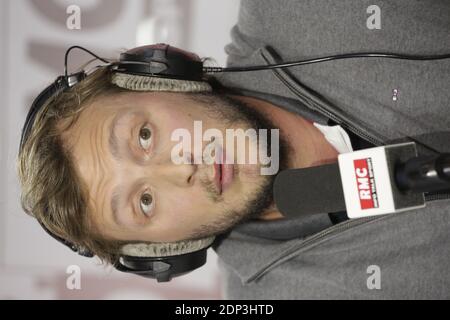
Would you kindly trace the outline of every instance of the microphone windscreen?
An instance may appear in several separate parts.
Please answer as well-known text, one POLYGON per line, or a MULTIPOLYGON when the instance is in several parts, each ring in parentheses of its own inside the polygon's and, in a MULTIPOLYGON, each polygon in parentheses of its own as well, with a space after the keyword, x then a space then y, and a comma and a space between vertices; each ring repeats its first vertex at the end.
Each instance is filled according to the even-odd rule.
POLYGON ((275 178, 273 192, 275 204, 280 212, 288 218, 299 216, 324 213, 331 213, 346 210, 345 201, 338 162, 321 166, 298 169, 290 169, 281 171, 275 178))

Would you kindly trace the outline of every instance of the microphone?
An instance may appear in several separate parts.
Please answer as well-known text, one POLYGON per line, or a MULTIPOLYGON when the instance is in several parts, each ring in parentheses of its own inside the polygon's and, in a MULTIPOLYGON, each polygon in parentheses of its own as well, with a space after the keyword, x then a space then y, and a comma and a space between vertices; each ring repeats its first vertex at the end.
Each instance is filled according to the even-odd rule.
POLYGON ((450 154, 442 154, 437 157, 418 157, 415 142, 409 142, 360 150, 339 155, 337 163, 308 168, 283 170, 275 177, 273 193, 275 204, 280 212, 287 217, 325 213, 332 213, 346 210, 348 218, 358 218, 399 212, 417 209, 425 207, 425 201, 424 192, 429 192, 450 189, 450 154))

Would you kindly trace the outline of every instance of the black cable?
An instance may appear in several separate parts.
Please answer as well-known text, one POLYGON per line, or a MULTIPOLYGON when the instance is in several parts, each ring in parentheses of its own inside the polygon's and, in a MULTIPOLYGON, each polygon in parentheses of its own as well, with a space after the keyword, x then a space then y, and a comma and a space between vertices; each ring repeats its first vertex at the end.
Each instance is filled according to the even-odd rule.
POLYGON ((251 71, 266 70, 278 68, 288 67, 311 64, 335 60, 354 58, 385 58, 421 61, 426 60, 437 60, 448 59, 450 58, 450 54, 434 55, 413 55, 399 54, 368 52, 370 53, 355 53, 335 55, 290 62, 268 65, 241 67, 230 67, 226 68, 216 67, 204 67, 203 70, 206 73, 233 72, 240 72, 251 71))
POLYGON ((110 64, 110 61, 108 61, 100 57, 89 50, 84 48, 80 46, 71 46, 66 52, 65 54, 64 73, 66 80, 68 76, 67 69, 68 56, 71 50, 75 49, 79 49, 88 53, 97 59, 103 62, 110 64))

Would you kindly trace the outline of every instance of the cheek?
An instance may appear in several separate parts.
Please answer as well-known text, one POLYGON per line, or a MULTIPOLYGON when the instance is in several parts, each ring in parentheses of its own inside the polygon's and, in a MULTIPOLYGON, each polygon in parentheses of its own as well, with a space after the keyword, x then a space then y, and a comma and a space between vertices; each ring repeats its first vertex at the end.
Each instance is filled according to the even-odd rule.
POLYGON ((196 190, 180 189, 176 189, 179 191, 174 191, 166 196, 164 196, 164 212, 170 212, 171 217, 177 219, 181 219, 189 217, 198 216, 203 216, 205 211, 206 212, 212 209, 214 204, 211 204, 210 200, 205 196, 204 192, 202 192, 196 188, 196 190))
POLYGON ((201 225, 209 222, 208 216, 214 216, 215 207, 202 197, 195 197, 191 194, 185 194, 181 191, 176 194, 173 194, 165 198, 164 203, 164 208, 158 208, 158 211, 161 215, 159 221, 154 224, 155 228, 159 232, 163 230, 163 234, 181 236, 187 236, 196 228, 201 225))
POLYGON ((172 141, 172 135, 177 131, 179 132, 180 129, 184 129, 188 131, 192 140, 194 129, 194 120, 185 114, 181 114, 178 112, 168 112, 163 116, 159 118, 155 124, 161 136, 161 141, 166 145, 174 145, 179 141, 179 137, 172 141))
POLYGON ((171 130, 175 130, 177 128, 189 128, 193 126, 194 119, 189 116, 189 112, 186 110, 180 110, 177 108, 170 108, 170 107, 163 110, 158 110, 158 112, 152 115, 157 120, 157 124, 160 124, 167 128, 171 130))

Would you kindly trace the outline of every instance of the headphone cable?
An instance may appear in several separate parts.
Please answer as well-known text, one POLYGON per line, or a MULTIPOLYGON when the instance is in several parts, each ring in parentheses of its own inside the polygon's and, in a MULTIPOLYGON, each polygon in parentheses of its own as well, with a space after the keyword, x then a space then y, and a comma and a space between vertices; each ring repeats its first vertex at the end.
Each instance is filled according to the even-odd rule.
POLYGON ((370 52, 368 53, 354 53, 335 55, 309 59, 290 62, 276 64, 242 67, 228 67, 224 68, 220 67, 204 67, 203 70, 206 73, 235 72, 240 72, 264 70, 296 66, 305 65, 343 59, 360 58, 382 58, 397 59, 417 61, 425 61, 449 59, 450 58, 450 54, 434 55, 414 55, 398 54, 370 52))

